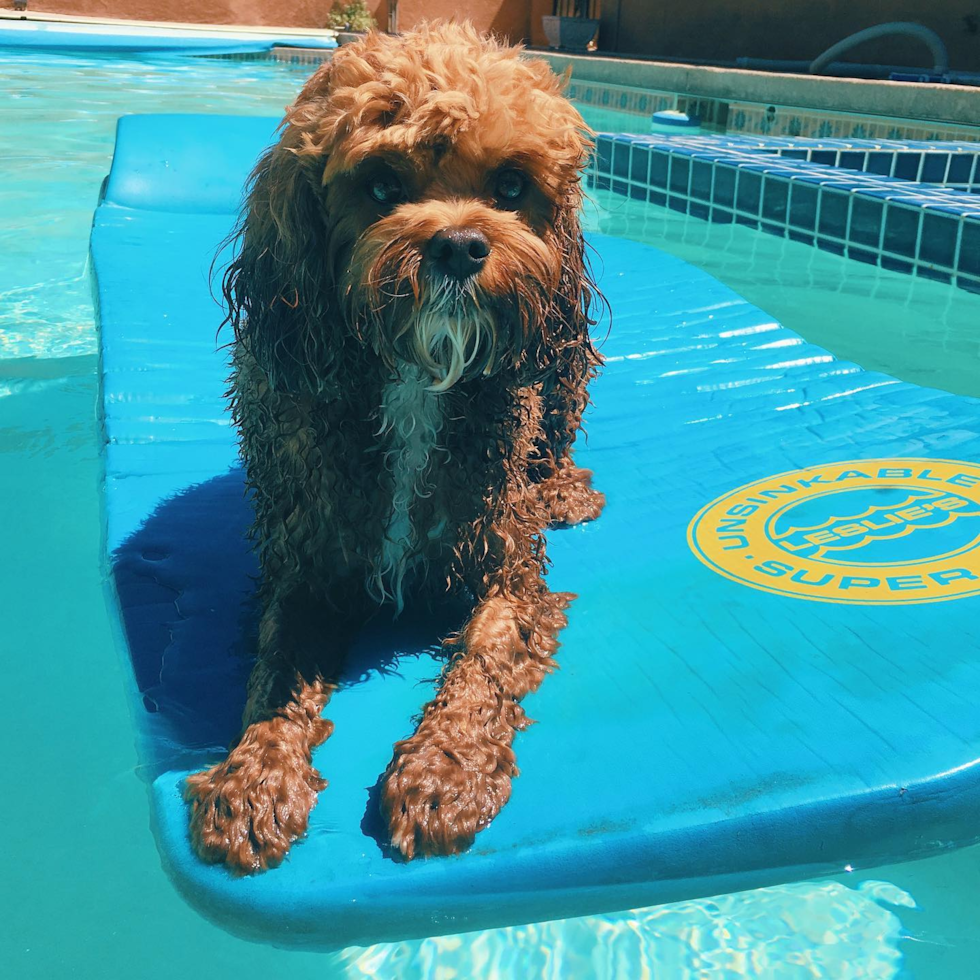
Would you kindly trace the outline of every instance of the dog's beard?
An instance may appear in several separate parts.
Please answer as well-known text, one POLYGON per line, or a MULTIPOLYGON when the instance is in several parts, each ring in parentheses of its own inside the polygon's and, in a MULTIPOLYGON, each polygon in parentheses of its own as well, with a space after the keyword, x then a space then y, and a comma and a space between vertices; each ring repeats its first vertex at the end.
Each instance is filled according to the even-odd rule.
POLYGON ((462 380, 491 376, 506 367, 515 367, 526 359, 530 341, 546 321, 561 264, 542 242, 529 234, 497 238, 497 260, 479 273, 462 281, 427 267, 422 255, 428 236, 398 234, 399 228, 378 225, 356 245, 343 279, 347 321, 353 333, 396 373, 402 361, 417 365, 432 378, 431 391, 444 393, 462 380))
POLYGON ((493 372, 497 333, 495 317, 485 305, 481 306, 470 284, 442 278, 431 284, 431 292, 420 307, 414 311, 403 339, 407 358, 427 372, 434 379, 428 390, 435 392, 447 391, 463 377, 493 372))

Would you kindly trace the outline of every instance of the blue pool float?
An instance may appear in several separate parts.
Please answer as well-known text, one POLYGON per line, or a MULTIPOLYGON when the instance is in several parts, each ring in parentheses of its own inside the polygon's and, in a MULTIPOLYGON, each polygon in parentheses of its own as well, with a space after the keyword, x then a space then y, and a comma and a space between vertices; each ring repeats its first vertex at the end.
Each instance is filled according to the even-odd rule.
POLYGON ((409 734, 440 673, 437 641, 454 623, 412 617, 367 629, 352 653, 343 687, 328 707, 337 730, 314 757, 329 783, 312 815, 309 833, 278 870, 243 880, 197 860, 189 844, 182 778, 219 757, 237 732, 248 666, 255 565, 243 535, 250 516, 223 393, 228 368, 214 335, 223 316, 208 283, 215 248, 232 226, 247 172, 273 134, 275 119, 174 115, 122 118, 112 168, 95 215, 91 246, 99 309, 105 437, 105 518, 113 603, 132 671, 131 695, 159 853, 178 888, 198 910, 237 934, 283 945, 332 948, 649 905, 905 859, 976 840, 980 823, 980 660, 978 648, 980 402, 866 372, 806 343, 703 271, 649 246, 593 235, 602 285, 615 313, 580 460, 593 469, 609 504, 597 523, 548 534, 552 588, 578 592, 559 656, 561 667, 525 704, 537 723, 516 739, 521 773, 508 806, 463 856, 400 863, 392 859, 376 812, 375 788, 396 740, 409 734))

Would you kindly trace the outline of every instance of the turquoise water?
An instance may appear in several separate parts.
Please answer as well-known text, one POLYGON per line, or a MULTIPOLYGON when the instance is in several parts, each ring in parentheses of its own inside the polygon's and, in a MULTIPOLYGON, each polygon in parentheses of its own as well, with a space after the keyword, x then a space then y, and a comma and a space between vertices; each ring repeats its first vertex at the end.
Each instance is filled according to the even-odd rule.
POLYGON ((842 358, 917 384, 980 397, 980 295, 934 281, 879 269, 807 245, 748 229, 740 224, 713 224, 664 208, 629 200, 610 191, 596 191, 586 209, 586 226, 607 233, 656 245, 708 271, 784 325, 842 358))
MULTIPOLYGON (((233 939, 194 914, 173 891, 161 868, 150 831, 145 786, 137 776, 133 729, 124 695, 125 662, 114 641, 102 594, 96 342, 86 263, 88 231, 99 188, 111 156, 114 119, 127 111, 194 111, 275 114, 291 99, 309 69, 224 61, 156 63, 15 57, 0 64, 0 458, 0 498, 6 559, 0 563, 4 618, 2 670, 7 703, 2 722, 7 852, 0 893, 0 963, 6 977, 153 980, 188 975, 311 978, 640 978, 687 980, 703 977, 972 979, 980 974, 976 910, 980 896, 980 848, 888 868, 843 870, 838 879, 806 882, 646 910, 324 955, 286 952, 233 939)), ((614 198, 600 198, 587 216, 593 226, 651 242, 699 263, 808 338, 875 368, 882 357, 893 373, 959 390, 975 390, 977 299, 931 283, 886 274, 738 228, 714 228, 669 212, 641 211, 614 198)))

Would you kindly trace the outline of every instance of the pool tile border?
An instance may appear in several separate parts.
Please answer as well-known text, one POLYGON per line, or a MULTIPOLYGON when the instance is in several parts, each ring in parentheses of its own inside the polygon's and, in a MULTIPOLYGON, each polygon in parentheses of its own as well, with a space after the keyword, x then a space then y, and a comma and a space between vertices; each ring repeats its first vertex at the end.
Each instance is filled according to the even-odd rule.
POLYGON ((980 193, 966 193, 963 184, 980 191, 980 146, 969 142, 823 141, 727 136, 676 137, 599 134, 587 179, 588 185, 673 209, 708 221, 739 224, 811 245, 881 267, 946 282, 980 293, 980 193), (920 176, 925 172, 958 177, 969 170, 969 181, 947 185, 895 176, 899 169, 920 176), (887 158, 888 174, 842 167, 862 155, 866 166, 872 154, 887 158))
MULTIPOLYGON (((770 104, 690 95, 685 93, 573 79, 568 88, 568 95, 581 104, 633 114, 648 119, 652 113, 664 109, 676 109, 694 114, 715 131, 735 134, 813 138, 980 141, 980 128, 935 121, 901 119, 878 115, 830 111, 783 104, 770 104)), ((649 128, 644 121, 643 130, 649 128)))

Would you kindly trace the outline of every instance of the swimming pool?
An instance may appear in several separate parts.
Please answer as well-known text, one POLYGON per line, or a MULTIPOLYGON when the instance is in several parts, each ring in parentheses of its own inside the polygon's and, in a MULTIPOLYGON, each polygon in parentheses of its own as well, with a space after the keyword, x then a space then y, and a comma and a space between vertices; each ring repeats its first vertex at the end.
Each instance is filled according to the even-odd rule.
MULTIPOLYGON (((17 746, 14 781, 28 817, 14 825, 13 855, 30 855, 7 873, 17 903, 8 916, 15 976, 161 977, 204 968, 223 976, 257 968, 293 976, 436 976, 435 965, 461 976, 625 976, 646 968, 666 978, 697 976, 696 970, 717 966, 739 976, 912 977, 969 976, 978 952, 970 909, 980 890, 977 848, 914 864, 842 874, 840 881, 804 883, 633 913, 375 948, 336 960, 251 946, 222 934, 189 911, 164 879, 148 831, 143 787, 133 774, 132 728, 122 704, 123 673, 102 603, 95 344, 86 262, 88 229, 99 186, 109 164, 115 116, 135 111, 279 112, 309 71, 257 63, 181 61, 153 64, 91 59, 20 58, 0 68, 8 103, 0 119, 8 154, 0 163, 0 240, 5 261, 0 269, 0 448, 6 460, 0 478, 9 519, 3 594, 12 597, 7 618, 8 649, 26 651, 9 659, 9 689, 23 693, 7 709, 8 743, 17 746), (38 713, 51 699, 68 719, 38 713)), ((701 264, 809 339, 859 361, 841 343, 865 343, 858 353, 885 357, 892 373, 920 370, 921 351, 902 359, 888 325, 899 316, 906 336, 932 352, 931 320, 942 319, 944 353, 929 371, 944 388, 957 361, 959 385, 970 385, 968 321, 976 322, 976 299, 943 286, 879 271, 827 253, 728 226, 720 230, 674 212, 634 208, 616 197, 599 195, 589 221, 617 234, 643 238, 701 264), (839 335, 806 333, 827 328, 826 306, 838 295, 839 335), (883 324, 866 341, 870 309, 883 324), (848 312, 864 289, 866 306, 848 312)))

